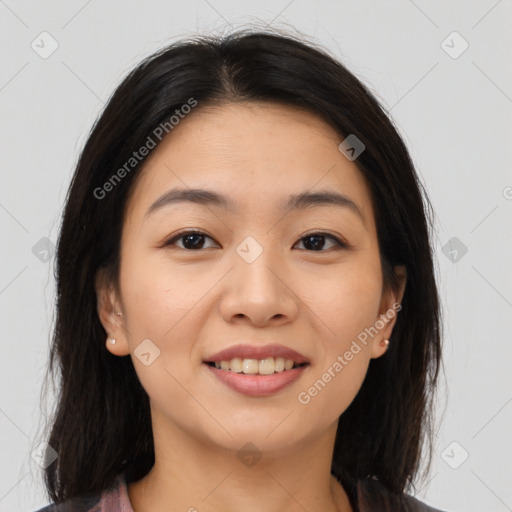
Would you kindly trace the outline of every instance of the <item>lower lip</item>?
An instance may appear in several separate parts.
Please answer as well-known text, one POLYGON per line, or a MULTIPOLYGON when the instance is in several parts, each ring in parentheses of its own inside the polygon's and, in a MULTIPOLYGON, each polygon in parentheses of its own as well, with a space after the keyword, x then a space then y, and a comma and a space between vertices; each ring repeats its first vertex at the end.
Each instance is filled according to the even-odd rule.
POLYGON ((259 397, 269 396, 281 390, 296 381, 301 376, 303 372, 309 365, 306 365, 289 370, 278 372, 268 375, 259 375, 239 373, 220 369, 210 365, 203 363, 209 371, 215 375, 220 381, 233 390, 245 395, 259 397))

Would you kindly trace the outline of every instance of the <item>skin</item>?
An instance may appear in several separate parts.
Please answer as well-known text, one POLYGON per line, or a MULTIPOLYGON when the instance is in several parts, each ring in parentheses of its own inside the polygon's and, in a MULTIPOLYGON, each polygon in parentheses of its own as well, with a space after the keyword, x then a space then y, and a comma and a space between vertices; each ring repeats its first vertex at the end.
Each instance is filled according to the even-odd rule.
POLYGON ((297 400, 298 393, 305 391, 348 349, 359 334, 402 300, 406 279, 404 267, 395 268, 401 285, 397 292, 384 288, 374 215, 369 189, 359 169, 337 149, 343 138, 314 114, 278 104, 242 103, 198 109, 186 117, 149 156, 130 196, 122 231, 119 293, 97 274, 98 314, 109 338, 116 338, 115 346, 107 342, 107 349, 116 356, 130 355, 139 378, 150 399, 156 463, 147 476, 127 487, 134 512, 193 511, 352 511, 344 488, 329 474, 338 419, 354 399, 363 382, 371 359, 383 356, 387 348, 379 343, 390 336, 397 316, 386 321, 384 326, 306 406, 297 400), (311 363, 298 381, 270 397, 249 397, 227 388, 201 364, 205 357, 237 343, 283 344, 305 355, 311 363), (164 192, 174 187, 205 188, 224 194, 237 203, 234 213, 212 205, 181 203, 166 206, 145 217, 146 211, 164 192), (362 212, 363 220, 348 208, 326 205, 285 212, 281 207, 290 194, 328 189, 350 196, 362 212), (185 228, 205 232, 207 237, 198 239, 200 249, 184 249, 187 240, 179 238, 172 247, 163 243, 185 228), (264 251, 253 263, 247 263, 235 250, 248 235, 254 238, 264 251), (133 353, 144 339, 151 339, 161 354, 147 367, 133 353), (262 457, 255 465, 245 466, 236 455, 248 441, 255 445, 262 457), (316 251, 304 236, 325 231, 351 244, 347 250, 327 236, 316 251))

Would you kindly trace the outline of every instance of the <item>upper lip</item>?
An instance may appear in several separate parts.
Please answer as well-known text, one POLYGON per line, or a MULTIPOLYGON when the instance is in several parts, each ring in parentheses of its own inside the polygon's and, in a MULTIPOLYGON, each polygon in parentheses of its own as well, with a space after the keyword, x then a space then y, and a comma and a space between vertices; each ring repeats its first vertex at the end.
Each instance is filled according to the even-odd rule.
POLYGON ((235 358, 248 359, 255 359, 259 360, 271 357, 275 358, 279 357, 292 360, 297 364, 308 363, 308 359, 303 355, 292 349, 282 345, 272 344, 274 345, 257 345, 239 344, 227 348, 206 358, 203 362, 213 362, 228 361, 235 358))

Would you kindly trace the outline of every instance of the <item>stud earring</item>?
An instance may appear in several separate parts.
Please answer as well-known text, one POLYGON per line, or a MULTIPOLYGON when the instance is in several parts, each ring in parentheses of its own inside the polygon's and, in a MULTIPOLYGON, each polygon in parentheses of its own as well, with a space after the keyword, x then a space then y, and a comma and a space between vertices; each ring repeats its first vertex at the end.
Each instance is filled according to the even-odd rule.
POLYGON ((110 345, 111 344, 115 344, 116 342, 117 341, 113 338, 109 340, 110 345))
POLYGON ((383 347, 388 347, 389 345, 389 340, 387 339, 385 339, 380 341, 380 345, 383 347))
POLYGON ((121 316, 122 316, 122 312, 116 312, 116 315, 121 316))

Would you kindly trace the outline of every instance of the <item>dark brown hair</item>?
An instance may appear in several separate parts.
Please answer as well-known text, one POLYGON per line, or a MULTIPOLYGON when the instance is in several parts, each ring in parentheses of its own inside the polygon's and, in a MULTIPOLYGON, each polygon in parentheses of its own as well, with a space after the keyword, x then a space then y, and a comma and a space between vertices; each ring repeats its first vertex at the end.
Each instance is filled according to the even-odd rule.
POLYGON ((198 36, 172 44, 145 59, 119 84, 91 131, 79 159, 66 200, 56 257, 57 309, 50 355, 49 374, 59 373, 57 401, 47 442, 58 454, 58 459, 44 470, 48 495, 55 503, 109 487, 117 473, 126 472, 130 482, 147 474, 155 461, 148 396, 138 380, 130 357, 115 357, 105 349, 106 334, 98 317, 94 279, 101 267, 116 286, 120 261, 120 243, 124 208, 144 158, 101 200, 93 192, 106 183, 159 126, 192 98, 197 100, 196 114, 205 105, 247 101, 282 103, 311 111, 335 128, 342 138, 354 133, 367 147, 355 162, 369 185, 374 206, 384 283, 396 288, 393 266, 404 265, 407 271, 407 285, 387 354, 371 361, 362 388, 339 420, 331 471, 352 495, 357 481, 372 476, 397 495, 407 491, 418 471, 423 442, 428 441, 429 467, 432 454, 434 392, 439 371, 441 351, 441 315, 433 263, 431 206, 406 148, 392 122, 369 89, 327 51, 291 35, 246 29, 222 36, 198 36))

